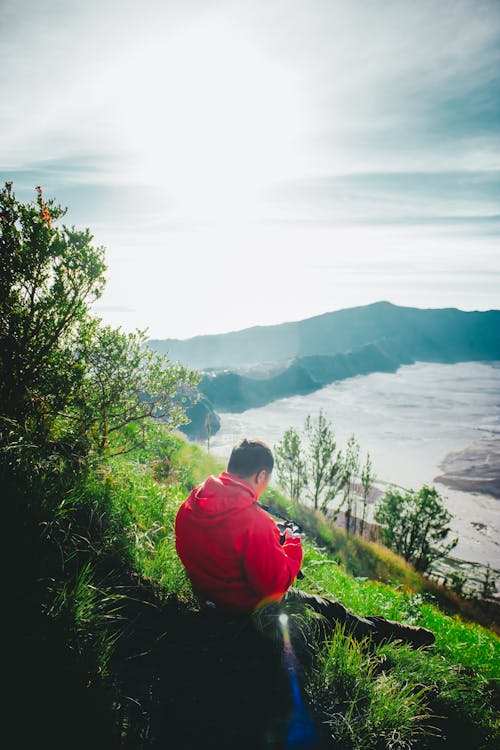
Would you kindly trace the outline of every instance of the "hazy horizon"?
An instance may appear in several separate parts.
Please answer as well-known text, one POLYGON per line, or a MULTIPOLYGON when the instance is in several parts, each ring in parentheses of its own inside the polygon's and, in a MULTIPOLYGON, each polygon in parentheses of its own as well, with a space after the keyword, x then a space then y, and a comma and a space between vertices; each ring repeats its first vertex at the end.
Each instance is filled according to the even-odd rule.
MULTIPOLYGON (((271 327, 288 323, 294 323, 313 318, 348 309, 353 309, 350 307, 342 307, 342 308, 326 310, 310 316, 306 318, 299 318, 284 320, 279 320, 264 324, 257 324, 246 326, 243 328, 215 331, 205 334, 194 334, 190 336, 183 337, 163 336, 165 337, 155 336, 149 336, 149 340, 160 341, 164 339, 186 340, 194 338, 198 338, 204 336, 214 336, 223 335, 231 333, 239 333, 243 331, 255 328, 271 327)), ((405 305, 396 305, 400 308, 410 307, 417 309, 432 309, 436 310, 447 309, 457 309, 464 312, 485 312, 498 311, 499 308, 488 308, 483 310, 479 310, 475 308, 470 310, 463 310, 463 308, 450 308, 438 307, 434 308, 405 305)), ((372 304, 386 303, 395 304, 387 300, 377 300, 373 302, 351 307, 363 307, 372 304)))
POLYGON ((105 321, 128 330, 147 328, 150 338, 182 338, 306 318, 334 310, 385 300, 405 306, 486 310, 500 308, 500 3, 490 0, 366 2, 362 0, 289 0, 228 2, 224 0, 151 1, 145 8, 130 0, 47 2, 0 0, 3 32, 0 47, 0 180, 11 180, 20 199, 34 199, 36 185, 69 209, 67 223, 90 228, 97 244, 107 246, 108 286, 94 309, 105 321))

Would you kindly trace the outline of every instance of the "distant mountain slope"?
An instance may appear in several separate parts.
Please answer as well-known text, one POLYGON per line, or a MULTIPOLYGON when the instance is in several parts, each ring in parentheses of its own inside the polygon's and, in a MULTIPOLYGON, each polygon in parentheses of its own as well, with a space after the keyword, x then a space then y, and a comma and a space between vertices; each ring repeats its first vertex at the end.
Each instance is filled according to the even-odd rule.
POLYGON ((191 438, 202 439, 206 438, 206 420, 210 419, 212 434, 219 429, 218 411, 238 412, 264 405, 278 399, 312 392, 332 382, 359 375, 375 372, 394 372, 402 365, 421 361, 445 363, 500 360, 500 311, 466 312, 455 309, 422 309, 399 307, 383 301, 371 305, 334 312, 297 322, 265 327, 258 327, 222 335, 198 337, 186 341, 166 340, 149 344, 158 351, 167 351, 173 361, 178 359, 191 366, 206 369, 198 389, 203 395, 203 403, 188 412, 191 423, 182 429, 191 438), (262 362, 283 364, 269 368, 267 376, 262 367, 262 362))
POLYGON ((238 412, 264 405, 274 400, 301 394, 308 394, 334 381, 372 372, 395 372, 402 363, 399 359, 388 354, 372 343, 352 351, 328 356, 300 357, 280 373, 266 379, 257 379, 228 371, 206 374, 200 382, 199 389, 215 409, 222 411, 238 412))
POLYGON ((167 339, 150 341, 149 345, 157 351, 169 354, 171 360, 179 360, 194 368, 234 368, 267 362, 285 361, 303 357, 328 356, 352 351, 371 344, 390 349, 391 355, 403 363, 417 360, 443 362, 500 359, 500 311, 467 312, 452 308, 444 309, 421 309, 397 306, 387 302, 379 302, 367 306, 344 309, 299 321, 270 326, 252 328, 224 334, 200 336, 185 340, 167 339))

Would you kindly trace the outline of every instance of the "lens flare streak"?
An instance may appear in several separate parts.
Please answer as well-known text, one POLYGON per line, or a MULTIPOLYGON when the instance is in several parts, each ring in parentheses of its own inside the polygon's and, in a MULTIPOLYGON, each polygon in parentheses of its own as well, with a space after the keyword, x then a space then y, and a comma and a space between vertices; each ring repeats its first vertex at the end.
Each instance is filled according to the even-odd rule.
POLYGON ((290 636, 288 616, 285 614, 281 614, 278 619, 282 630, 284 645, 284 663, 289 676, 293 702, 293 710, 287 735, 286 746, 287 750, 297 750, 301 748, 305 749, 314 747, 316 742, 316 733, 307 712, 306 708, 302 699, 298 677, 297 663, 290 636))

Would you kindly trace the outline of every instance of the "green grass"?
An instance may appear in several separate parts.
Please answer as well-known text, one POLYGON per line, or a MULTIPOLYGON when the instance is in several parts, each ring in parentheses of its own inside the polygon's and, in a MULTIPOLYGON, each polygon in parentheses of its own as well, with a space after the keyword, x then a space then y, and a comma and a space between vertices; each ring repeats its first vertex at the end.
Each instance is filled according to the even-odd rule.
MULTIPOLYGON (((318 653, 313 666, 304 677, 303 684, 310 706, 334 747, 365 750, 445 747, 455 737, 476 738, 474 748, 492 748, 498 727, 492 695, 493 683, 500 675, 500 641, 491 630, 445 614, 423 589, 422 580, 406 563, 381 546, 350 538, 318 516, 306 519, 310 536, 305 537, 302 589, 337 599, 360 615, 377 614, 406 623, 423 625, 433 630, 437 641, 430 651, 413 651, 406 647, 389 645, 368 648, 337 631, 318 653), (366 578, 373 575, 392 584, 366 578)), ((195 483, 223 468, 202 450, 176 436, 169 436, 156 427, 150 445, 137 456, 116 457, 99 474, 112 498, 117 516, 122 520, 136 572, 191 607, 195 604, 191 588, 176 554, 174 544, 174 522, 177 509, 195 483)), ((274 505, 280 501, 285 512, 292 510, 273 489, 262 499, 274 505)))
POLYGON ((387 583, 408 593, 425 595, 425 600, 435 602, 450 615, 458 614, 467 620, 493 628, 496 633, 500 634, 500 629, 478 602, 464 598, 417 572, 401 557, 382 545, 355 537, 346 535, 344 531, 336 527, 326 519, 324 515, 305 506, 289 501, 275 488, 268 488, 264 497, 265 502, 277 510, 292 518, 301 525, 308 538, 319 548, 327 552, 329 559, 337 562, 349 573, 353 576, 387 583))
POLYGON ((378 582, 353 578, 337 564, 329 562, 324 552, 306 543, 303 569, 305 573, 307 585, 303 587, 315 593, 335 598, 360 615, 371 615, 375 614, 412 625, 420 625, 430 629, 436 634, 436 643, 433 649, 447 659, 482 672, 488 679, 498 679, 500 675, 500 640, 489 630, 479 625, 464 622, 457 616, 451 617, 444 614, 435 605, 428 603, 426 594, 416 594, 378 582))
POLYGON ((432 730, 426 699, 427 688, 412 681, 401 680, 396 670, 385 671, 380 668, 384 663, 379 654, 368 654, 362 644, 346 636, 340 627, 335 630, 328 644, 321 652, 307 683, 307 694, 312 708, 323 716, 336 748, 347 748, 358 747, 367 750, 386 747, 396 750, 407 750, 432 730))

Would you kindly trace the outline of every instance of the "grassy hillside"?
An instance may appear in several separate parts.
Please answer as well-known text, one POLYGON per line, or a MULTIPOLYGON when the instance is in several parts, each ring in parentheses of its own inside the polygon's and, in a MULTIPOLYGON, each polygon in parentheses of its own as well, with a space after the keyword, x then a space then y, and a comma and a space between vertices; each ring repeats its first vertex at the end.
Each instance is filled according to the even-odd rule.
MULTIPOLYGON (((321 647, 310 648, 321 632, 314 620, 290 612, 291 642, 296 654, 302 704, 296 705, 289 682, 290 668, 284 670, 282 642, 277 618, 279 607, 258 620, 270 638, 263 638, 260 630, 239 623, 221 626, 200 612, 174 548, 174 520, 177 509, 189 489, 208 474, 222 468, 198 448, 154 428, 147 450, 134 457, 116 458, 100 469, 99 481, 105 485, 126 532, 138 582, 137 591, 120 603, 121 616, 126 623, 107 669, 140 709, 128 713, 127 723, 135 721, 135 747, 154 747, 175 736, 174 747, 195 747, 204 737, 209 747, 281 747, 292 728, 305 743, 307 732, 314 732, 314 747, 373 748, 426 748, 457 747, 457 741, 478 748, 493 748, 498 737, 498 714, 495 705, 495 682, 499 677, 500 641, 491 630, 444 613, 426 590, 422 579, 395 555, 382 548, 349 538, 316 516, 305 541, 304 579, 299 584, 307 591, 335 597, 360 614, 381 614, 390 618, 431 628, 436 633, 436 645, 424 653, 393 644, 376 647, 357 643, 340 632, 331 635, 321 647)), ((266 499, 274 504, 284 500, 271 490, 266 499)))
POLYGON ((296 504, 288 500, 274 488, 268 488, 263 500, 272 508, 293 519, 303 528, 309 540, 314 542, 335 561, 344 566, 346 571, 359 579, 363 577, 401 587, 415 594, 425 594, 428 599, 435 600, 441 608, 449 614, 458 614, 466 620, 485 625, 500 636, 500 624, 493 619, 495 609, 483 605, 478 601, 458 596, 451 590, 420 574, 400 556, 381 544, 367 541, 355 536, 350 536, 327 520, 324 515, 305 506, 296 504))

